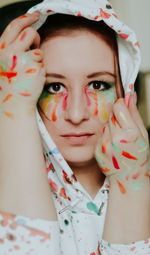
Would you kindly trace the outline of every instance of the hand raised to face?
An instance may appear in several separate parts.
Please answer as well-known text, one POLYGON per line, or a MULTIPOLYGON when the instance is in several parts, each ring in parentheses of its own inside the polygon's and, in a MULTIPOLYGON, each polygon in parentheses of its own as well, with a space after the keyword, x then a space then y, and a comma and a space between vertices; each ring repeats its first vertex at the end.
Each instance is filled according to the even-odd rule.
POLYGON ((31 28, 31 25, 37 21, 40 16, 39 11, 32 14, 26 14, 12 21, 5 30, 2 35, 0 39, 0 113, 14 120, 16 112, 22 113, 30 110, 35 108, 38 98, 43 88, 45 80, 45 71, 43 67, 42 60, 42 52, 39 48, 40 42, 40 36, 35 30, 31 28))
POLYGON ((110 116, 109 121, 105 127, 103 131, 103 136, 100 138, 96 148, 95 155, 101 171, 109 178, 110 184, 115 182, 123 195, 130 189, 135 191, 140 189, 143 187, 145 179, 149 177, 149 148, 148 135, 137 109, 136 104, 136 94, 130 96, 129 107, 126 106, 123 99, 119 99, 114 105, 113 110, 113 115, 110 116))

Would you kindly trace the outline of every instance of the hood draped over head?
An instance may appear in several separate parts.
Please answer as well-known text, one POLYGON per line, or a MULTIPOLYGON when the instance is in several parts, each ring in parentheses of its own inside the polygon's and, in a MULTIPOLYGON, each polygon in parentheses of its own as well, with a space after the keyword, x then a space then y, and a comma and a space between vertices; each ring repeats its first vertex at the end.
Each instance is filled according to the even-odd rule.
MULTIPOLYGON (((107 199, 107 194, 109 186, 107 180, 105 182, 99 193, 93 201, 82 185, 78 182, 71 169, 58 150, 55 144, 48 133, 40 116, 37 110, 37 117, 38 123, 43 145, 44 155, 49 182, 51 187, 60 225, 60 238, 63 238, 64 231, 67 231, 71 249, 69 254, 90 254, 88 253, 82 253, 83 248, 82 246, 82 242, 77 242, 78 236, 80 236, 80 230, 83 229, 89 228, 91 231, 97 229, 97 238, 91 240, 83 246, 89 251, 89 246, 95 247, 97 242, 101 237, 103 229, 99 227, 96 221, 97 217, 101 217, 103 223, 106 210, 105 202, 107 199), (82 228, 78 227, 78 222, 82 220, 82 228), (90 218, 91 216, 91 221, 85 221, 86 215, 90 218), (97 204, 101 196, 102 205, 97 204), (75 249, 75 253, 73 253, 73 249, 75 249)), ((41 15, 39 21, 33 25, 33 28, 38 29, 44 24, 49 15, 53 15, 57 13, 83 17, 89 20, 92 20, 96 22, 102 21, 117 33, 117 37, 119 62, 122 84, 126 96, 133 92, 134 88, 134 83, 139 69, 140 61, 140 53, 139 44, 133 31, 127 26, 119 20, 110 3, 106 0, 44 0, 43 2, 32 7, 29 11, 29 13, 36 11, 40 11, 41 15)), ((68 245, 64 241, 60 244, 63 251, 68 245)), ((87 230, 85 233, 81 235, 87 234, 87 230)))

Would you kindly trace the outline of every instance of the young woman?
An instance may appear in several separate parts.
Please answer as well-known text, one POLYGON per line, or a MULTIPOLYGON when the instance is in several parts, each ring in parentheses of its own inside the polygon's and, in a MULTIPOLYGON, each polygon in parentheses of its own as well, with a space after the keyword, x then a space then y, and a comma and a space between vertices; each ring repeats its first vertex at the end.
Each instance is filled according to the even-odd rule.
POLYGON ((12 22, 6 29, 0 39, 0 134, 0 178, 1 182, 0 189, 1 218, 0 247, 1 254, 63 254, 67 255, 86 254, 90 255, 101 254, 105 255, 122 254, 149 254, 150 219, 149 153, 148 136, 136 107, 136 97, 133 86, 140 63, 139 45, 133 32, 126 26, 120 22, 110 5, 107 1, 53 1, 47 0, 31 9, 29 13, 22 16, 12 22), (48 14, 56 14, 51 16, 46 20, 48 14), (39 35, 34 28, 39 29, 39 35))

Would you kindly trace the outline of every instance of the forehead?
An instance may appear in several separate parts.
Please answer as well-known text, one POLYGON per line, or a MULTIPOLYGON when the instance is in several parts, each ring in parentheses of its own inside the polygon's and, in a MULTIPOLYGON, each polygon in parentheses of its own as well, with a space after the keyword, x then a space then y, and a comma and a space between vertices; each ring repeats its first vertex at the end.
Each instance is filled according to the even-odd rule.
POLYGON ((59 35, 50 37, 42 43, 41 48, 43 51, 44 57, 44 61, 46 65, 46 69, 49 71, 56 71, 60 69, 60 71, 64 72, 72 70, 79 72, 87 72, 98 71, 102 70, 103 71, 114 72, 114 52, 107 42, 101 35, 97 33, 84 30, 79 30, 63 35, 59 35))

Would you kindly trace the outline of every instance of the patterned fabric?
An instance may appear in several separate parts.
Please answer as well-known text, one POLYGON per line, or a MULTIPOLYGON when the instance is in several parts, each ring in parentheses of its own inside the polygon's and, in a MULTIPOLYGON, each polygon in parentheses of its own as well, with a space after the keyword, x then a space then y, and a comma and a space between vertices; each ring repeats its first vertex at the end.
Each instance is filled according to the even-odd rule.
MULTIPOLYGON (((49 182, 52 192, 58 218, 58 222, 51 222, 40 219, 31 219, 21 216, 17 216, 2 212, 0 214, 0 255, 4 255, 11 254, 15 255, 26 254, 46 255, 50 254, 55 255, 119 255, 128 255, 132 254, 141 255, 146 255, 150 254, 150 239, 126 245, 124 244, 110 244, 103 240, 102 237, 106 213, 109 188, 109 184, 107 179, 93 200, 87 192, 75 177, 71 169, 58 150, 46 129, 37 109, 37 119, 43 145, 43 150, 48 177, 49 182)), ((41 19, 33 26, 37 29, 44 23, 48 15, 57 13, 61 13, 84 17, 88 19, 98 21, 103 20, 109 26, 116 31, 118 35, 119 59, 123 86, 126 93, 131 93, 134 89, 134 83, 139 69, 140 61, 140 55, 139 44, 133 31, 120 21, 108 1, 104 0, 46 0, 28 10, 31 13, 36 10, 41 11, 41 19)))

